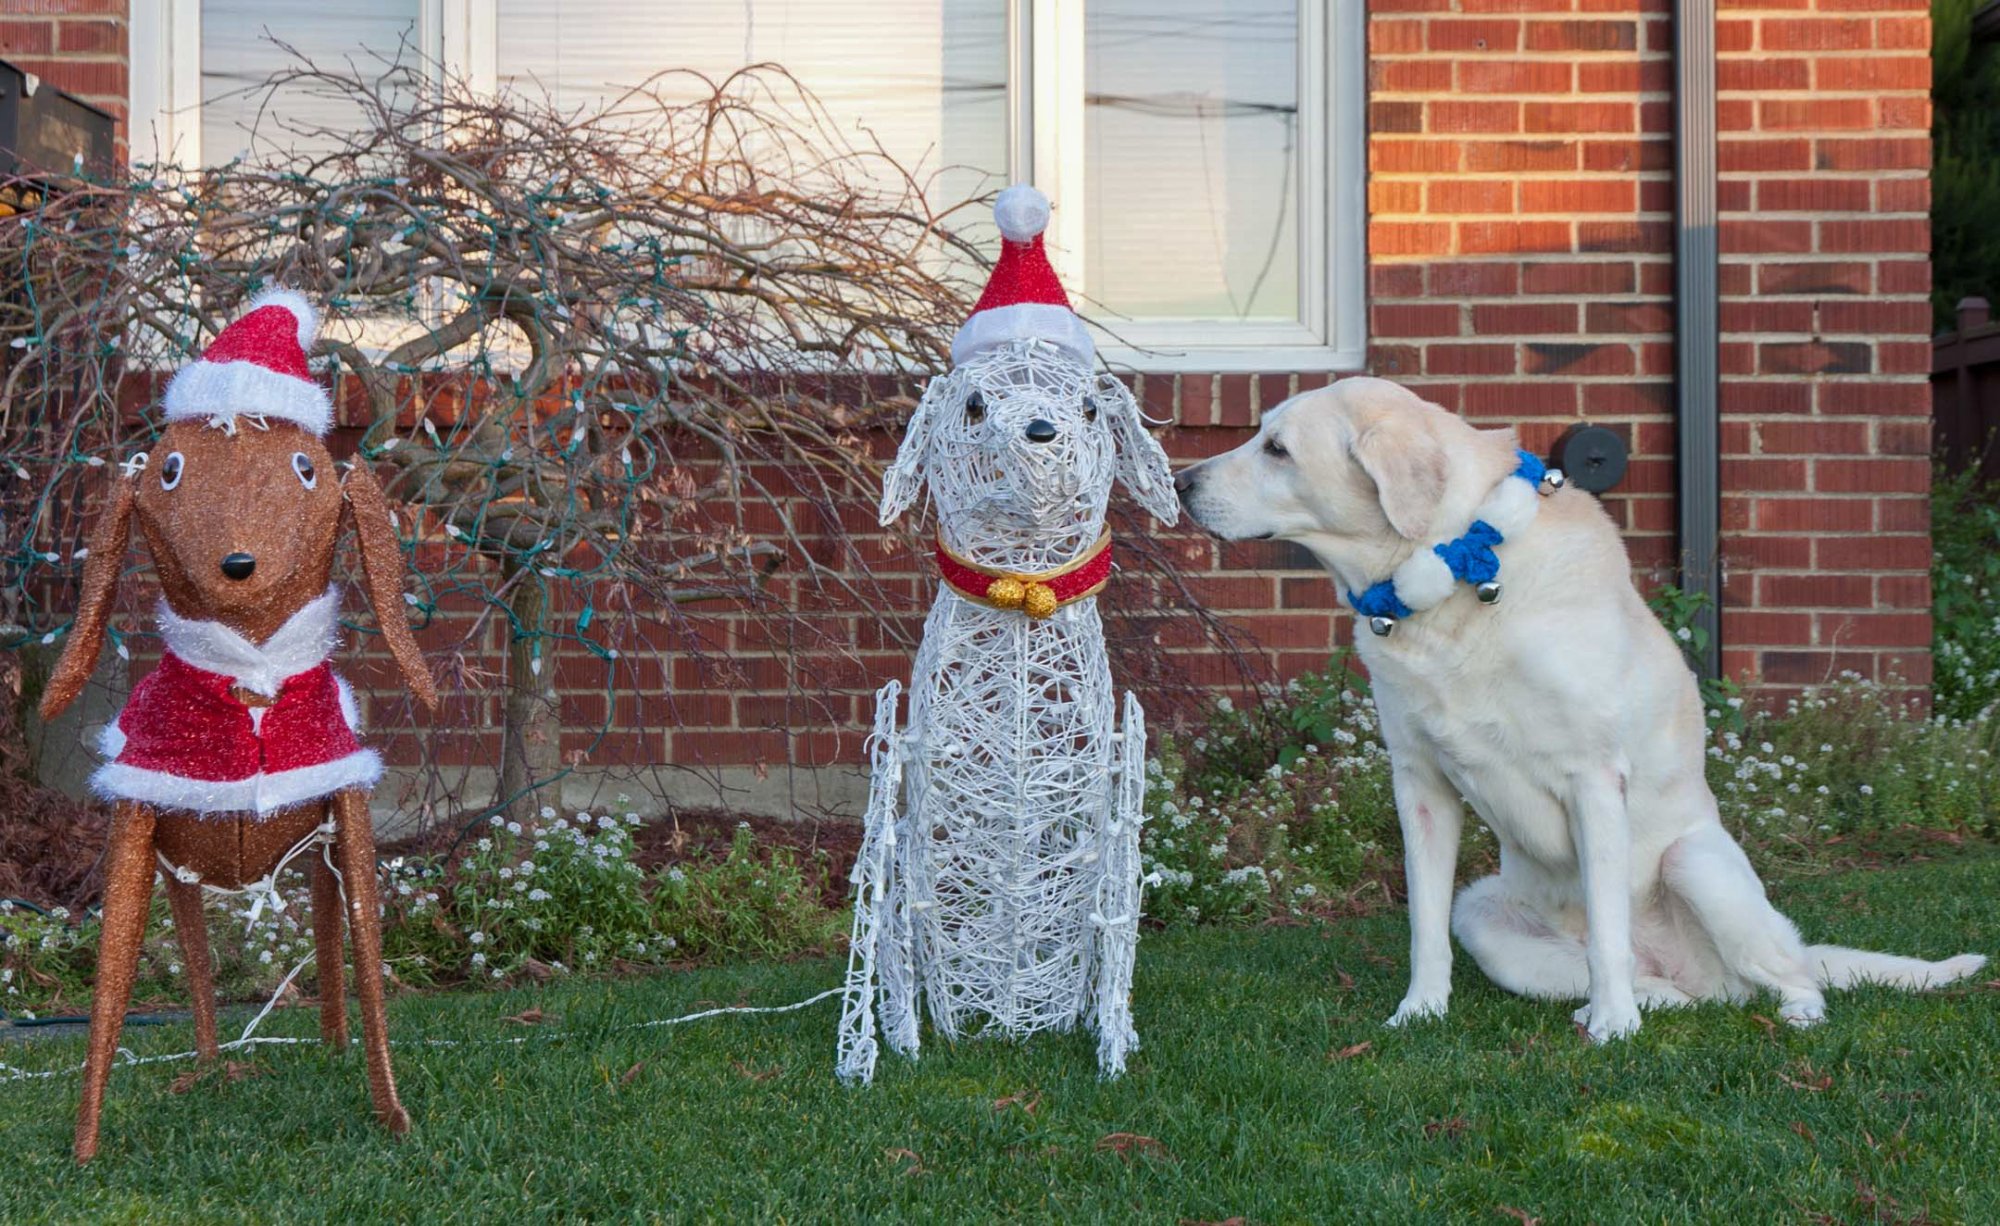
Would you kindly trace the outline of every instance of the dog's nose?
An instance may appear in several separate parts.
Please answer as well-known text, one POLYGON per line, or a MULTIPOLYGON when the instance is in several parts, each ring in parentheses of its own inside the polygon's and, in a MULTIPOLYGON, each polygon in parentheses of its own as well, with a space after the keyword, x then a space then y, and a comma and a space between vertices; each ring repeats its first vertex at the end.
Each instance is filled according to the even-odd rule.
POLYGON ((1191 466, 1180 470, 1174 474, 1173 481, 1176 490, 1182 500, 1190 496, 1197 482, 1197 477, 1195 468, 1191 466))
POLYGON ((1057 436, 1057 429, 1052 423, 1044 419, 1037 418, 1030 421, 1025 429, 1025 436, 1029 441, 1037 443, 1045 443, 1054 440, 1057 436))
POLYGON ((234 580, 243 580, 251 576, 255 568, 255 559, 252 555, 238 552, 228 555, 221 560, 220 569, 227 578, 234 580))

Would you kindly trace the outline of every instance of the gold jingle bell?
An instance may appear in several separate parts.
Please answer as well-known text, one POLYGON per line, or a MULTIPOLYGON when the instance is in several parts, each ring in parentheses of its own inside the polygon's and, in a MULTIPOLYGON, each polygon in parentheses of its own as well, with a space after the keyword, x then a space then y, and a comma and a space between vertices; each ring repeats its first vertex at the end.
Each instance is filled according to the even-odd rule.
POLYGON ((1059 603, 1055 594, 1051 588, 1039 583, 1032 583, 1027 585, 1023 606, 1024 612, 1031 618, 1039 620, 1048 618, 1056 612, 1059 603))
POLYGON ((1027 594, 1027 587, 1016 578, 996 578, 990 583, 985 593, 987 601, 994 607, 1002 609, 1015 609, 1023 607, 1027 594))

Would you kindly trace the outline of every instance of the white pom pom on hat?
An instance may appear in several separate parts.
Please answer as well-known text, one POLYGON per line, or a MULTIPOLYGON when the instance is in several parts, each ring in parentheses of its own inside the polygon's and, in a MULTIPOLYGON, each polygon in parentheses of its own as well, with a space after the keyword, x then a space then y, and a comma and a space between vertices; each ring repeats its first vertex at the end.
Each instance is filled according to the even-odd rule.
POLYGON ((1002 191, 996 199, 994 207, 995 221, 1003 237, 1011 241, 1024 243, 1045 232, 1051 217, 1051 203, 1041 191, 1029 184, 1013 184, 1002 191))
POLYGON ((1020 341, 1042 341, 1088 366, 1095 362, 1095 347, 1083 322, 1074 310, 1047 256, 1042 237, 1051 218, 1051 203, 1041 191, 1028 184, 1014 184, 1003 190, 994 201, 994 217, 1003 239, 1002 249, 974 311, 953 339, 952 361, 961 363, 981 352, 1020 341))

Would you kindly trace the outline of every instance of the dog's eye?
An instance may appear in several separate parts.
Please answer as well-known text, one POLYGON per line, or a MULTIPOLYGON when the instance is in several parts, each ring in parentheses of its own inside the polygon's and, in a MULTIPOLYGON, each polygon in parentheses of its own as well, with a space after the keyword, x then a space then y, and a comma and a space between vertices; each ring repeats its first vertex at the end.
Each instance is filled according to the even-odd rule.
POLYGON ((304 452, 294 452, 291 458, 292 467, 304 487, 309 490, 316 487, 316 470, 310 458, 304 452))
POLYGON ((1095 396, 1085 395, 1082 404, 1085 420, 1092 423, 1097 421, 1099 409, 1095 396))
POLYGON ((168 455, 162 463, 160 471, 160 482, 162 490, 173 490, 179 483, 183 473, 184 459, 182 453, 174 452, 168 455))
POLYGON ((1287 458, 1290 452, 1275 438, 1275 437, 1265 439, 1264 449, 1267 454, 1277 458, 1287 458))
POLYGON ((965 404, 966 415, 968 420, 975 423, 983 421, 985 414, 985 406, 982 393, 976 390, 968 395, 965 404))

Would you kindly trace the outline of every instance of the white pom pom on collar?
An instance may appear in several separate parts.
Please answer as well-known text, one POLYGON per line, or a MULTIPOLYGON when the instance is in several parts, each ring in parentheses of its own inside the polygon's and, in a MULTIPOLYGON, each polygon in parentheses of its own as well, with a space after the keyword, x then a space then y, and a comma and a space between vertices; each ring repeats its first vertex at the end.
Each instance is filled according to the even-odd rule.
POLYGON ((1013 184, 1001 192, 995 201, 994 212, 996 223, 1003 237, 1012 242, 1028 242, 1045 231, 1051 216, 1051 206, 1047 197, 1031 184, 1013 184))
POLYGON ((310 354, 318 333, 319 321, 316 310, 304 295, 290 288, 277 287, 263 290, 251 300, 244 315, 269 306, 280 307, 292 315, 296 322, 297 336, 301 349, 310 354))

